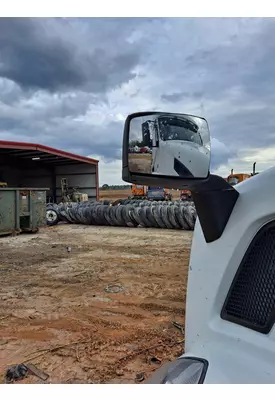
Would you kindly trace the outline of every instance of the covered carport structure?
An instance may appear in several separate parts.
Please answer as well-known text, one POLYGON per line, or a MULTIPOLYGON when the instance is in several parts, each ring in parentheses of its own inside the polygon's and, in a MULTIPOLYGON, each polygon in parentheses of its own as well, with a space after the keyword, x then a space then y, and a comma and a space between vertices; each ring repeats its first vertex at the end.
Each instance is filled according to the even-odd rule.
POLYGON ((61 178, 66 178, 69 187, 78 187, 79 191, 88 194, 89 200, 98 200, 99 196, 98 160, 56 149, 43 145, 31 143, 4 141, 0 141, 0 182, 6 182, 9 187, 16 187, 49 188, 47 195, 48 201, 53 202, 59 202, 61 199, 61 178))

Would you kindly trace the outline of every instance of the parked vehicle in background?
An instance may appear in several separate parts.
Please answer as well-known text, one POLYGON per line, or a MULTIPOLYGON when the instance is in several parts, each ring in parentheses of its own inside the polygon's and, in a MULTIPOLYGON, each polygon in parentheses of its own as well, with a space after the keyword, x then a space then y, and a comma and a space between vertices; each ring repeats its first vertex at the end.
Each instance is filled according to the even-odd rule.
POLYGON ((258 174, 255 171, 256 162, 254 162, 253 165, 253 170, 251 174, 243 173, 234 173, 232 168, 230 175, 226 178, 225 179, 229 184, 233 186, 244 181, 249 178, 258 174))
POLYGON ((142 185, 138 185, 134 184, 132 185, 131 186, 131 194, 130 199, 146 199, 147 197, 147 186, 142 185))
POLYGON ((190 190, 181 190, 180 196, 180 200, 185 201, 192 201, 192 195, 190 190))
POLYGON ((133 184, 132 186, 131 184, 131 189, 132 195, 129 197, 132 199, 145 199, 153 201, 159 201, 172 200, 172 195, 169 189, 165 188, 155 187, 133 184))
POLYGON ((233 173, 233 169, 232 168, 231 173, 226 179, 226 180, 229 184, 233 186, 251 177, 251 175, 250 174, 240 173, 233 173))
POLYGON ((172 195, 169 190, 170 189, 158 187, 154 187, 148 186, 147 197, 148 200, 155 201, 171 201, 172 199, 172 195))

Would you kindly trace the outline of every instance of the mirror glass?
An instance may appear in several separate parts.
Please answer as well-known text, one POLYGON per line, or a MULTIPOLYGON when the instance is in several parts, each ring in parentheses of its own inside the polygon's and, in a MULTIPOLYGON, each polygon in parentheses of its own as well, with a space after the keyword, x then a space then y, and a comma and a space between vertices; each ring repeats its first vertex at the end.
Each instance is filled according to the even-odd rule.
POLYGON ((206 120, 202 118, 184 114, 158 113, 157 114, 138 116, 131 119, 129 129, 128 164, 131 173, 161 175, 186 178, 207 178, 210 164, 210 134, 206 120))

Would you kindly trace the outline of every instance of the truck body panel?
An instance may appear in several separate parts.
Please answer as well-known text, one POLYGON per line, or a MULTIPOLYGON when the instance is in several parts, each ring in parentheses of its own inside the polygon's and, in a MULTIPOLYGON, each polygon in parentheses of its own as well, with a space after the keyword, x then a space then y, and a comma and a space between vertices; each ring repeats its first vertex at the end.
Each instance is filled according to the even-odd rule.
MULTIPOLYGON (((275 167, 235 186, 240 195, 225 229, 221 237, 212 243, 206 243, 198 217, 194 233, 189 268, 186 313, 185 350, 186 354, 192 354, 197 357, 205 358, 209 362, 209 366, 204 383, 275 383, 274 359, 275 355, 275 332, 274 325, 267 335, 221 318, 221 312, 231 285, 244 256, 250 244, 257 233, 265 224, 275 220, 275 209, 273 200, 275 193, 275 188, 273 184, 275 177, 275 167)), ((264 269, 267 264, 263 264, 264 269)), ((269 268, 273 268, 272 263, 269 268)))

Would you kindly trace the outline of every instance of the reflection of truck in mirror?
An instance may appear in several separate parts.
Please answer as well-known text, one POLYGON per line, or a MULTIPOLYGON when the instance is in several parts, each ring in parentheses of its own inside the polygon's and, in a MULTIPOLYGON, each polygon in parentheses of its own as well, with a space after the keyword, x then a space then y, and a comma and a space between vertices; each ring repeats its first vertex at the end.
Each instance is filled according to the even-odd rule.
POLYGON ((199 126, 190 118, 178 116, 161 115, 163 116, 156 116, 154 120, 147 120, 142 125, 142 137, 143 141, 148 147, 152 149, 152 173, 173 176, 196 177, 206 177, 209 165, 209 149, 205 147, 200 133, 199 126))

